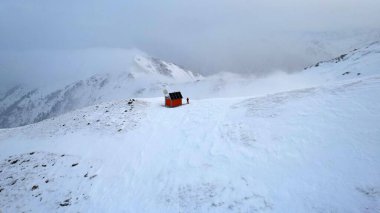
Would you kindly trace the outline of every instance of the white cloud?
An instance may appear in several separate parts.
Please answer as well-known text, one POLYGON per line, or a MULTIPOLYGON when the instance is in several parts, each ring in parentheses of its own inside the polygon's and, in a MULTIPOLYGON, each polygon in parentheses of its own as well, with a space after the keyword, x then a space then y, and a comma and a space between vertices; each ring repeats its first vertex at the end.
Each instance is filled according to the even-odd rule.
MULTIPOLYGON (((210 73, 221 70, 262 73, 276 69, 291 70, 299 68, 321 58, 323 54, 312 56, 305 55, 309 39, 301 40, 307 32, 349 32, 356 29, 366 30, 380 28, 380 2, 376 0, 286 0, 282 1, 268 0, 175 0, 150 1, 144 0, 121 1, 90 0, 78 1, 73 0, 61 1, 31 0, 3 0, 0 4, 0 48, 1 52, 40 49, 50 50, 61 49, 81 49, 97 47, 116 48, 138 48, 158 57, 184 65, 189 68, 206 73, 210 73)), ((0 65, 10 63, 0 59, 0 65)), ((6 70, 0 69, 2 75, 6 70)))

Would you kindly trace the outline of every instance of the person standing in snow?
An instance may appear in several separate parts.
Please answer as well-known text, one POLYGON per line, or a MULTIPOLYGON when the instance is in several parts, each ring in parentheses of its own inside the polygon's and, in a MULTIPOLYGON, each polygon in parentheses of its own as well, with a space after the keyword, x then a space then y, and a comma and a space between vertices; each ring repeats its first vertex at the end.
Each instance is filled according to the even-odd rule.
POLYGON ((187 96, 187 98, 186 101, 187 99, 187 104, 189 104, 189 98, 187 96))

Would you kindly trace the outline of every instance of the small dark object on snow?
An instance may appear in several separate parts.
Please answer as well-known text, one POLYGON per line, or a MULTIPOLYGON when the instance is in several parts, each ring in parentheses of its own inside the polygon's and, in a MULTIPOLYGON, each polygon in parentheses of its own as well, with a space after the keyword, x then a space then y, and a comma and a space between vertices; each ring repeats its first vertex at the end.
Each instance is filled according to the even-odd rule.
POLYGON ((33 191, 34 190, 38 189, 38 185, 34 185, 31 190, 33 191))
POLYGON ((87 123, 87 125, 90 125, 90 123, 87 123))
POLYGON ((80 163, 76 163, 72 164, 72 167, 74 167, 78 165, 80 163))
POLYGON ((107 110, 104 112, 108 113, 110 111, 107 110))
POLYGON ((49 182, 48 178, 46 181, 45 179, 45 183, 48 183, 49 182))
POLYGON ((92 175, 94 176, 89 177, 89 179, 92 179, 98 176, 96 175, 92 175))
POLYGON ((134 99, 129 99, 128 104, 129 105, 134 104, 132 103, 136 100, 134 99))
POLYGON ((357 76, 361 75, 361 73, 357 73, 357 76))
POLYGON ((351 74, 349 73, 351 72, 346 72, 341 75, 344 75, 351 74))
POLYGON ((88 177, 88 173, 87 172, 84 176, 84 177, 88 177))
POLYGON ((4 189, 5 188, 0 188, 0 192, 2 192, 4 189))
POLYGON ((10 185, 12 185, 16 184, 17 180, 17 179, 13 181, 10 185))
POLYGON ((119 129, 118 132, 121 132, 122 130, 123 129, 119 129))
POLYGON ((97 122, 101 121, 99 120, 99 119, 95 121, 97 122))
POLYGON ((61 125, 64 127, 65 125, 66 124, 61 125))
POLYGON ((60 203, 60 207, 61 205, 62 207, 70 205, 69 200, 65 200, 64 203, 60 203))
POLYGON ((15 160, 11 162, 11 164, 15 164, 19 161, 17 160, 15 160))
POLYGON ((62 154, 61 157, 64 157, 66 155, 62 154))
POLYGON ((47 166, 44 164, 40 166, 45 167, 47 166))
POLYGON ((31 155, 35 154, 35 152, 30 152, 32 153, 28 153, 31 155))
POLYGON ((24 160, 18 165, 24 164, 22 163, 30 162, 30 159, 26 160, 24 160))
POLYGON ((128 112, 128 110, 123 111, 126 112, 128 112))
POLYGON ((347 55, 348 54, 343 54, 339 56, 339 59, 344 59, 347 55))

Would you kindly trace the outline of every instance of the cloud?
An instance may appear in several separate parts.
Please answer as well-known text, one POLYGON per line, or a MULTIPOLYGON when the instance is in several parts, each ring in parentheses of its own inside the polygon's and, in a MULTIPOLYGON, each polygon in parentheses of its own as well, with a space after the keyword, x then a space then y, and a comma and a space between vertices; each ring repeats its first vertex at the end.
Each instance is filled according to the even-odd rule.
POLYGON ((35 50, 13 51, 0 51, 0 68, 2 71, 0 81, 0 85, 7 87, 21 83, 32 87, 41 86, 47 86, 62 87, 73 81, 84 79, 96 74, 128 71, 130 68, 136 55, 146 55, 141 51, 134 49, 106 48, 86 48, 88 49, 64 50, 35 50))
MULTIPOLYGON (((89 0, 78 1, 74 0, 60 1, 36 0, 3 0, 0 4, 0 49, 3 53, 30 50, 41 50, 51 51, 64 49, 74 50, 98 47, 105 48, 141 49, 154 56, 181 64, 191 69, 206 73, 211 73, 223 70, 238 72, 248 72, 262 74, 277 69, 294 70, 327 56, 327 52, 316 53, 315 48, 326 51, 320 44, 310 43, 315 38, 331 39, 329 45, 339 42, 340 38, 334 32, 352 32, 357 29, 367 31, 380 28, 380 2, 376 0, 286 0, 282 1, 268 0, 179 0, 175 1, 169 0, 156 1, 142 0, 121 1, 89 0), (332 32, 328 38, 318 32, 332 32), (314 55, 309 53, 314 51, 314 55)), ((2 69, 0 74, 4 74, 6 70, 2 69)), ((34 73, 35 68, 27 70, 34 73)), ((332 46, 337 48, 342 46, 332 46)))

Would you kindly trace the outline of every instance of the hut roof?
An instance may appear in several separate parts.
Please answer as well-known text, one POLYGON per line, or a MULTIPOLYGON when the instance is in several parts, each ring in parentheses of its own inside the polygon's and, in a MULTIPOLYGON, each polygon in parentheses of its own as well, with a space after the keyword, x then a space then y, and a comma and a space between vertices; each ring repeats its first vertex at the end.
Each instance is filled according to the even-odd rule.
POLYGON ((172 92, 174 93, 169 93, 170 99, 173 100, 178 99, 182 99, 183 97, 181 93, 182 92, 172 92))

